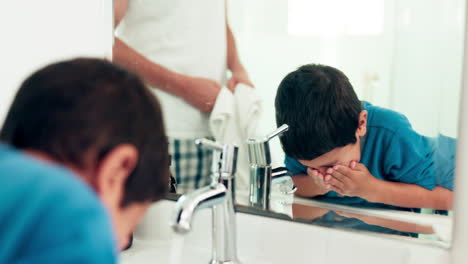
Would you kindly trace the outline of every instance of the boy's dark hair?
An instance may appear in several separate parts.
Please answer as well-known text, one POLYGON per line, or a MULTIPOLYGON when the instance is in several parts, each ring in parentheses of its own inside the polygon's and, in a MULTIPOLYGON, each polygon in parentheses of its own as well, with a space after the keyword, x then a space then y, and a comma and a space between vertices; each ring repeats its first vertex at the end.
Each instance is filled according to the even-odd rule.
POLYGON ((318 64, 308 64, 301 67, 287 75, 281 82, 277 91, 275 102, 277 125, 288 124, 291 128, 280 138, 285 154, 296 159, 311 160, 336 148, 357 142, 355 134, 358 127, 359 115, 362 109, 361 103, 357 97, 347 77, 340 71, 332 67, 318 64))
POLYGON ((0 134, 0 140, 10 144, 20 149, 29 149, 43 152, 59 162, 71 164, 80 168, 95 166, 114 148, 120 144, 131 144, 138 149, 138 164, 125 183, 125 191, 122 206, 135 202, 157 201, 167 192, 169 175, 168 145, 163 122, 161 108, 157 100, 136 75, 106 61, 97 59, 85 59, 81 58, 52 64, 36 72, 23 82, 10 109, 0 134))

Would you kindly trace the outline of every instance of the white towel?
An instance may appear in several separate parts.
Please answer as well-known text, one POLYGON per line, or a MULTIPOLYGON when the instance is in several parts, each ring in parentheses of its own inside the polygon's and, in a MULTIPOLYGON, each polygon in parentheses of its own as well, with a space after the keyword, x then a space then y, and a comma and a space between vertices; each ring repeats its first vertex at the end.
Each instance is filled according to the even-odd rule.
POLYGON ((249 182, 249 166, 245 141, 250 137, 255 136, 256 130, 261 114, 261 100, 257 95, 255 89, 243 84, 236 85, 235 94, 225 87, 221 89, 210 117, 209 123, 210 129, 216 141, 228 144, 236 144, 239 148, 236 178, 236 190, 248 190, 249 182))
POLYGON ((209 123, 210 128, 211 132, 216 140, 225 143, 239 144, 239 138, 235 137, 239 132, 233 133, 230 131, 239 127, 234 127, 236 123, 235 108, 235 104, 234 97, 230 90, 223 86, 218 95, 212 112, 210 116, 209 123))
POLYGON ((260 120, 261 110, 261 99, 257 94, 255 89, 247 85, 241 83, 236 86, 234 95, 235 103, 237 114, 239 121, 240 130, 243 135, 246 139, 250 137, 258 136, 257 129, 260 120))

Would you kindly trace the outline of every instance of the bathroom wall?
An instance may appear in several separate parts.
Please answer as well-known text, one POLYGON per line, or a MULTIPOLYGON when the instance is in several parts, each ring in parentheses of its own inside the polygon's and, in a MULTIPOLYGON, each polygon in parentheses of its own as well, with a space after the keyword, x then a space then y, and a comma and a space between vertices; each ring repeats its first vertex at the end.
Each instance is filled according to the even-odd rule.
POLYGON ((464 18, 465 5, 464 1, 456 0, 451 1, 439 0, 432 0, 428 1, 422 0, 397 0, 395 29, 397 33, 394 49, 396 52, 393 61, 395 66, 393 70, 393 108, 407 114, 416 129, 426 134, 433 135, 439 132, 451 136, 456 136, 462 73, 464 18))
MULTIPOLYGON (((441 0, 344 0, 321 1, 317 0, 279 0, 275 1, 261 0, 252 1, 244 0, 230 1, 229 14, 230 23, 236 36, 242 59, 264 101, 265 110, 260 129, 266 133, 275 127, 274 108, 274 98, 278 84, 285 75, 304 63, 323 63, 339 68, 349 77, 359 97, 375 104, 402 112, 408 117, 416 130, 426 135, 434 136, 440 133, 456 137, 461 81, 462 52, 464 19, 464 0, 445 1, 441 0)), ((282 152, 277 139, 272 144, 273 151, 277 154, 275 162, 279 164, 282 160, 282 152)))
POLYGON ((29 74, 40 67, 57 60, 79 56, 103 57, 111 57, 112 37, 112 0, 82 0, 78 1, 64 0, 48 0, 36 1, 16 0, 14 1, 3 1, 0 10, 0 32, 1 36, 0 53, 0 79, 2 83, 0 90, 0 122, 3 123, 7 110, 20 83, 29 74))

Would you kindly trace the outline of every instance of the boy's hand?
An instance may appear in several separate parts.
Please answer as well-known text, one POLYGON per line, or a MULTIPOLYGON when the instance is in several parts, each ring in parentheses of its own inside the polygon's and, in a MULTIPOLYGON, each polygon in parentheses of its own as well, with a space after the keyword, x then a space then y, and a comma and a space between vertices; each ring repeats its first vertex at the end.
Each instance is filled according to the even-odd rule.
POLYGON ((307 175, 312 178, 315 184, 318 188, 319 190, 319 194, 317 195, 322 195, 327 193, 332 189, 327 188, 325 182, 324 183, 325 176, 317 170, 309 167, 307 169, 307 175))
POLYGON ((340 165, 336 165, 332 168, 330 168, 326 171, 325 180, 326 187, 340 194, 347 196, 357 196, 365 199, 372 194, 374 184, 379 180, 373 176, 363 164, 353 161, 350 163, 350 167, 340 165))

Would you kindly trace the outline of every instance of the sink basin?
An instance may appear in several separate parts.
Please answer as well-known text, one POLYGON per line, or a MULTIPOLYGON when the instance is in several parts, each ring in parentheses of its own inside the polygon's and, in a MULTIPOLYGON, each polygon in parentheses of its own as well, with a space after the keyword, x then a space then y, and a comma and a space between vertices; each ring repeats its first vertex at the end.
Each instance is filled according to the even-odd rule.
MULTIPOLYGON (((241 213, 236 213, 238 257, 242 263, 322 263, 360 263, 380 263, 384 264, 405 263, 447 263, 449 255, 448 250, 420 240, 385 234, 374 234, 323 227, 241 213)), ((176 264, 189 263, 208 263, 211 258, 211 209, 200 210, 195 217, 192 231, 185 235, 179 235, 173 232, 169 226, 169 222, 175 202, 167 200, 163 200, 154 204, 134 234, 133 247, 121 254, 121 264, 158 263, 176 264)))

